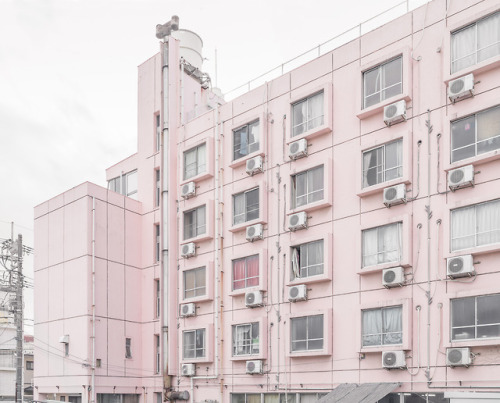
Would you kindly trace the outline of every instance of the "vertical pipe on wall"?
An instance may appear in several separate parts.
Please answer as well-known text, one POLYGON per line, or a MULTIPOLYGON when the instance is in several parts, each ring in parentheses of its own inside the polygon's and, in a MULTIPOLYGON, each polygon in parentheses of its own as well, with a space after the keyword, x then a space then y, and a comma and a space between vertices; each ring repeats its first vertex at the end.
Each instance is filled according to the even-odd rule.
POLYGON ((427 190, 427 204, 425 207, 427 215, 427 289, 426 294, 428 302, 427 305, 427 362, 426 375, 429 385, 431 381, 430 372, 430 342, 431 320, 431 305, 432 301, 431 290, 431 259, 430 255, 431 251, 431 238, 430 227, 432 215, 431 204, 431 151, 430 136, 433 128, 432 127, 430 117, 430 109, 427 109, 427 116, 426 125, 428 133, 427 143, 428 141, 428 153, 427 160, 428 164, 427 169, 428 169, 427 182, 428 183, 427 190))
POLYGON ((95 403, 95 399, 96 395, 95 390, 95 366, 96 362, 95 345, 95 335, 96 331, 95 322, 96 321, 95 306, 95 235, 96 231, 95 212, 95 197, 92 197, 92 245, 91 243, 92 257, 91 263, 92 269, 92 284, 91 288, 92 292, 92 343, 91 348, 92 352, 91 355, 92 359, 91 368, 91 403, 95 403))

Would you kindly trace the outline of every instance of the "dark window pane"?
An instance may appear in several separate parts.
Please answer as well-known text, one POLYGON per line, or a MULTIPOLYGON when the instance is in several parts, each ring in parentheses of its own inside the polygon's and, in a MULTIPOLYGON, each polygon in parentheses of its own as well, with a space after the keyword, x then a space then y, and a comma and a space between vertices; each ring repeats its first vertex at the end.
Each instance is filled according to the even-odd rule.
POLYGON ((452 327, 467 326, 473 326, 475 323, 475 297, 465 298, 456 299, 452 300, 452 327))

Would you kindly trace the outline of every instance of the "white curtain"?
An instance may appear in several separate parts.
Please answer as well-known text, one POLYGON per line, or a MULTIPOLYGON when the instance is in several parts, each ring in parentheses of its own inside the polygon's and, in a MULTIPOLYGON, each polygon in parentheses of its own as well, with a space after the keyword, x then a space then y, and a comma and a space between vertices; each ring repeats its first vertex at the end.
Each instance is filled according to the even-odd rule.
POLYGON ((309 203, 323 199, 324 169, 322 165, 309 171, 307 176, 308 198, 308 203, 309 203))
POLYGON ((378 263, 394 262, 401 259, 400 253, 402 249, 401 223, 396 223, 379 228, 378 263))
POLYGON ((472 26, 452 34, 451 47, 452 54, 451 58, 452 60, 451 73, 461 70, 476 63, 475 57, 476 45, 475 25, 472 26))
POLYGON ((482 61, 500 54, 500 13, 497 13, 479 22, 477 28, 477 36, 478 48, 477 61, 480 62, 482 61))
POLYGON ((451 211, 451 251, 459 250, 473 247, 475 243, 476 222, 475 221, 475 205, 458 209, 451 211))
POLYGON ((500 200, 490 202, 478 205, 476 209, 477 225, 478 234, 477 235, 477 246, 490 244, 500 242, 500 200))
POLYGON ((308 99, 308 130, 319 126, 323 124, 324 120, 324 94, 325 93, 321 92, 308 99))
POLYGON ((197 217, 196 218, 196 236, 202 234, 206 233, 206 210, 205 206, 200 206, 202 207, 197 208, 196 213, 197 217))
POLYGON ((375 309, 371 310, 366 310, 362 312, 362 324, 363 342, 363 346, 381 345, 382 321, 382 313, 380 309, 375 309))
POLYGON ((244 192, 239 194, 233 196, 233 224, 237 224, 241 223, 245 221, 245 196, 244 192))
POLYGON ((300 259, 299 255, 298 248, 292 248, 292 259, 291 263, 292 273, 292 280, 296 278, 300 278, 300 259))
POLYGON ((402 307, 398 306, 383 309, 383 312, 384 334, 383 344, 402 344, 402 307))
POLYGON ((206 153, 206 144, 203 144, 198 147, 197 160, 198 161, 196 174, 198 174, 206 171, 206 158, 207 160, 206 153))
POLYGON ((188 179, 196 175, 197 174, 196 169, 196 149, 193 149, 188 151, 184 153, 184 179, 188 179))
POLYGON ((377 264, 377 257, 378 247, 377 245, 378 231, 377 227, 372 229, 364 230, 362 234, 363 250, 363 260, 362 265, 363 267, 375 265, 377 264))
POLYGON ((317 241, 306 244, 301 250, 306 250, 307 261, 302 255, 302 267, 307 267, 307 270, 301 271, 302 277, 307 276, 311 276, 321 274, 323 273, 323 265, 324 255, 323 240, 317 241))

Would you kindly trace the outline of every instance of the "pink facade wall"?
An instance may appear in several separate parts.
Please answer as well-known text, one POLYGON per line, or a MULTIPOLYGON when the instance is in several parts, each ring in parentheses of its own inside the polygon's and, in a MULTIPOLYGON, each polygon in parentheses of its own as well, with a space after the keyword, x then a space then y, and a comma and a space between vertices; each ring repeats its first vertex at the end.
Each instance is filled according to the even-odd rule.
MULTIPOLYGON (((169 39, 169 106, 164 107, 161 52, 139 66, 138 153, 106 170, 108 180, 138 168, 138 202, 86 183, 36 207, 36 336, 59 348, 56 338, 68 330, 71 339, 82 338, 76 356, 90 360, 91 198, 96 197, 96 271, 97 357, 103 357, 103 368, 96 370, 98 393, 140 393, 143 400, 151 401, 154 392, 162 392, 163 377, 155 374, 155 337, 168 325, 168 349, 162 349, 163 368, 175 391, 190 391, 193 403, 208 400, 231 402, 231 394, 327 392, 342 383, 401 382, 396 392, 442 392, 499 388, 498 338, 451 341, 450 302, 454 298, 497 294, 499 243, 458 252, 450 252, 450 211, 456 208, 500 198, 498 151, 450 164, 450 121, 497 105, 500 94, 499 56, 450 75, 450 32, 498 10, 497 2, 470 0, 454 1, 436 0, 225 104, 206 110, 211 98, 192 77, 180 77, 178 41, 169 39), (362 268, 362 230, 397 222, 402 223, 401 257, 399 261, 362 268), (362 347, 362 310, 397 306, 402 308, 402 342, 398 345, 362 347), (362 152, 401 138, 402 176, 367 188, 362 187, 362 152), (402 93, 362 109, 363 72, 399 55, 402 61, 402 93), (320 91, 324 92, 324 123, 298 136, 292 136, 292 104, 320 91), (291 322, 296 317, 323 315, 323 349, 291 352, 291 322), (291 197, 292 175, 322 165, 324 198, 294 210, 291 197), (291 255, 293 246, 323 239, 323 274, 292 280, 291 255), (258 322, 260 352, 250 356, 233 356, 232 326, 258 322), (232 260, 257 254, 259 262, 258 286, 232 290, 232 260), (233 130, 258 119, 260 135, 259 149, 233 162, 233 130), (259 218, 233 225, 233 195, 259 187, 259 218), (478 276, 464 280, 449 280, 446 276, 446 257, 473 254, 478 276), (472 71, 476 82, 475 97, 452 104, 447 97, 448 82, 472 71), (447 171, 472 163, 477 173, 474 187, 447 192, 447 171), (183 152, 206 143, 207 169, 185 181, 183 152), (206 267, 206 294, 185 299, 183 274, 198 267, 206 267), (206 232, 184 240, 184 212, 205 205, 206 232), (195 359, 183 357, 183 332, 205 328, 204 355, 195 359), (446 365, 446 348, 469 346, 476 357, 469 368, 451 368, 446 365), (383 120, 384 106, 405 99, 407 120, 387 128, 383 120), (386 209, 382 199, 384 187, 406 184, 408 202, 386 209), (408 369, 387 370, 381 365, 383 351, 404 350, 408 369), (382 269, 403 266, 406 285, 389 289, 382 286, 382 269), (168 213, 155 202, 155 171, 161 169, 163 191, 168 183, 168 213), (306 138, 309 156, 292 161, 288 155, 289 143, 306 138), (306 211, 309 228, 293 232, 287 228, 290 214, 306 211), (155 225, 162 225, 168 216, 168 243, 162 228, 162 259, 155 261, 155 225), (160 114, 164 136, 168 111, 169 136, 159 153, 156 146, 156 115, 160 114), (263 172, 250 177, 245 170, 245 161, 260 154, 265 162, 263 172), (305 284, 309 293, 306 301, 288 302, 288 287, 305 284), (244 231, 251 224, 263 224, 264 239, 248 243, 244 231), (245 304, 245 292, 263 291, 264 307, 248 308, 245 304), (263 375, 246 374, 246 360, 263 360, 263 375), (160 318, 155 309, 155 280, 161 281, 163 299, 160 318), (188 199, 181 198, 181 186, 194 180, 197 195, 188 199), (187 259, 180 256, 183 244, 195 242, 197 256, 187 259), (180 305, 194 302, 196 316, 180 317, 180 305), (133 338, 133 360, 124 358, 124 337, 133 338), (196 365, 195 378, 180 375, 183 364, 196 365), (428 133, 427 119, 434 129, 428 133), (168 149, 168 165, 163 161, 168 149)), ((54 393, 55 378, 63 376, 57 385, 89 384, 89 370, 38 349, 35 376, 39 395, 54 393)))

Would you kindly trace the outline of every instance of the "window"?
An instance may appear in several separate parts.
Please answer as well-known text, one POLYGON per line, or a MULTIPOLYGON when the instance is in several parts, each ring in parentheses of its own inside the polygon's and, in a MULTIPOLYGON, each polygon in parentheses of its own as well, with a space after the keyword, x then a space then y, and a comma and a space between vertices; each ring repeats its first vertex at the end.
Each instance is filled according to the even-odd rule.
POLYGON ((231 394, 231 403, 261 403, 261 394, 252 394, 243 393, 239 394, 231 394))
POLYGON ((160 338, 159 334, 155 334, 157 335, 154 335, 155 341, 155 373, 159 374, 161 370, 161 357, 160 342, 160 338))
POLYGON ((233 131, 233 160, 236 160, 247 155, 259 150, 259 120, 256 121, 243 126, 238 129, 233 131))
POLYGON ((362 343, 363 347, 387 345, 402 344, 402 306, 395 306, 391 307, 365 310, 362 311, 362 343))
POLYGON ((324 93, 322 91, 297 102, 292 105, 292 137, 299 135, 324 124, 324 93))
POLYGON ((259 285, 259 255, 254 255, 252 256, 246 257, 239 259, 233 260, 232 265, 233 290, 235 290, 259 285))
POLYGON ((300 351, 321 350, 323 347, 324 338, 323 333, 323 315, 316 315, 310 316, 291 318, 291 351, 294 352, 300 351))
POLYGON ((161 299, 160 279, 155 279, 154 281, 155 293, 155 318, 159 318, 160 317, 161 299))
POLYGON ((451 74, 500 54, 500 12, 498 12, 452 33, 451 36, 451 74))
POLYGON ((206 232, 206 223, 205 214, 206 210, 205 205, 199 207, 184 213, 184 240, 198 236, 206 232))
POLYGON ((497 106, 451 123, 451 163, 492 151, 500 148, 500 106, 497 106))
POLYGON ((200 145, 189 150, 184 152, 184 180, 188 179, 206 171, 206 142, 200 145))
POLYGON ((131 338, 126 338, 125 343, 125 358, 132 358, 131 349, 131 338))
POLYGON ((108 181, 108 189, 129 197, 134 198, 132 199, 137 199, 137 170, 136 170, 112 179, 108 181))
POLYGON ((456 209, 451 211, 451 251, 455 251, 485 245, 487 245, 500 242, 500 199, 456 209))
POLYGON ((324 166, 319 166, 292 176, 292 208, 297 208, 304 205, 318 201, 323 199, 324 195, 324 166))
POLYGON ((500 337, 500 294, 488 295, 455 299, 451 300, 451 336, 452 340, 480 339, 487 338, 496 338, 500 337))
POLYGON ((96 368, 101 368, 102 364, 102 362, 100 358, 97 358, 96 361, 96 368))
POLYGON ((17 360, 16 359, 14 350, 0 350, 0 367, 4 367, 15 368, 17 360))
POLYGON ((259 188, 255 188, 235 195, 233 195, 233 223, 234 225, 249 221, 255 219, 259 218, 259 188))
POLYGON ((232 329, 233 339, 233 356, 259 354, 259 322, 246 324, 233 325, 232 329))
POLYGON ((196 329, 198 330, 186 331, 183 332, 183 359, 201 358, 205 358, 205 329, 196 329))
POLYGON ((291 279, 302 278, 323 274, 324 270, 323 268, 324 254, 324 244, 323 240, 319 240, 312 242, 306 243, 298 246, 292 247, 292 254, 291 269, 292 267, 291 279))
POLYGON ((155 261, 158 262, 160 261, 160 251, 161 253, 160 244, 161 239, 160 232, 160 227, 159 223, 154 225, 155 229, 155 261))
POLYGON ((402 177, 402 147, 403 143, 402 139, 399 139, 376 148, 363 152, 363 188, 388 181, 394 179, 402 177))
POLYGON ((160 115, 159 113, 155 115, 156 136, 156 151, 159 152, 161 147, 161 124, 160 115))
POLYGON ((158 207, 160 206, 161 196, 161 184, 160 179, 161 181, 160 173, 160 169, 156 169, 155 172, 155 180, 156 178, 155 187, 155 206, 158 207))
POLYGON ((206 267, 202 267, 198 268, 184 271, 183 278, 184 276, 184 299, 197 297, 206 295, 206 267))
POLYGON ((370 266, 380 264, 391 262, 396 262, 401 260, 402 244, 402 222, 391 224, 364 230, 362 232, 362 267, 370 266))
POLYGON ((34 361, 26 361, 26 370, 34 370, 34 361))
POLYGON ((364 96, 363 107, 366 108, 376 104, 395 95, 401 94, 403 89, 402 84, 402 56, 397 57, 363 73, 363 92, 364 96))

